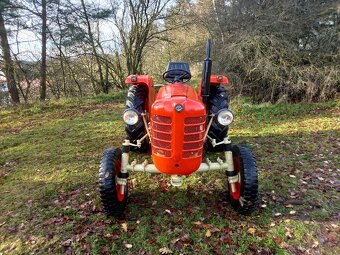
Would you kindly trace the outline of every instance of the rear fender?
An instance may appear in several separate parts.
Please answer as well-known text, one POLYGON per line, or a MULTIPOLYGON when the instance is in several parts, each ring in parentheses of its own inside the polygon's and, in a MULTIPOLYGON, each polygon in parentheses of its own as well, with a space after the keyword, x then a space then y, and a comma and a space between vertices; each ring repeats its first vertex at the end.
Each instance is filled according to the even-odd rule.
MULTIPOLYGON (((228 84, 229 82, 228 78, 226 76, 222 75, 220 75, 212 74, 210 78, 210 86, 220 86, 222 84, 228 84)), ((201 79, 199 86, 198 92, 199 96, 201 96, 202 82, 202 80, 201 79)))
POLYGON ((154 84, 153 79, 151 76, 147 75, 129 75, 125 80, 125 84, 136 85, 141 86, 145 86, 148 90, 148 97, 146 100, 146 106, 147 112, 150 112, 152 103, 154 102, 155 97, 154 84))

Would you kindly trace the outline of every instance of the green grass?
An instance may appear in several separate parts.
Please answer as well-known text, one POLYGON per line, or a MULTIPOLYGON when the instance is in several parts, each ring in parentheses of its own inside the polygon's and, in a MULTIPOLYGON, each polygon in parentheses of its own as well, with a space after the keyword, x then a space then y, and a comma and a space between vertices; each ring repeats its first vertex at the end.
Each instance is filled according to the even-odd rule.
MULTIPOLYGON (((97 189, 98 165, 104 148, 120 145, 124 137, 124 125, 121 119, 123 108, 122 95, 100 95, 93 98, 63 100, 17 108, 0 109, 0 254, 160 254, 160 249, 166 247, 176 254, 253 254, 261 252, 265 254, 297 254, 312 253, 333 254, 340 253, 338 236, 339 182, 340 105, 339 101, 321 103, 283 104, 272 105, 268 104, 252 105, 248 99, 236 98, 230 104, 236 118, 230 129, 230 136, 234 143, 246 144, 251 147, 257 159, 262 207, 251 216, 241 216, 234 212, 226 199, 226 178, 222 172, 194 174, 185 179, 184 186, 177 188, 169 186, 169 177, 162 175, 130 174, 131 191, 125 220, 121 221, 106 218, 102 211, 97 189), (120 226, 127 223, 127 232, 120 226), (211 236, 205 236, 209 229, 211 236), (126 248, 130 243, 133 248, 126 248)), ((133 155, 141 160, 146 155, 133 155)), ((217 154, 210 154, 210 159, 216 158, 217 154)))

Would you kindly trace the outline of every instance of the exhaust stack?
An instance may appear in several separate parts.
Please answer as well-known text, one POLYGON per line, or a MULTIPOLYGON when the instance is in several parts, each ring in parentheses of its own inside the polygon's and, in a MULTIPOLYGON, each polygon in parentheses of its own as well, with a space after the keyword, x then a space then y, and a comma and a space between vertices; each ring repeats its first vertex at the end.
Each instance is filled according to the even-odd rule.
POLYGON ((206 49, 206 57, 204 60, 202 76, 202 89, 201 94, 203 103, 206 105, 207 103, 210 92, 210 80, 212 64, 211 55, 211 39, 208 39, 206 49))

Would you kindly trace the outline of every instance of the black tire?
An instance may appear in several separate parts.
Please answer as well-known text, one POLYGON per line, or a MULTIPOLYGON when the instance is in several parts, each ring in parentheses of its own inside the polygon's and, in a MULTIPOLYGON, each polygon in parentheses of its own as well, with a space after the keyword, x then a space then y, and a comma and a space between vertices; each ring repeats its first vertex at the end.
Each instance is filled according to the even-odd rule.
POLYGON ((122 153, 120 149, 116 148, 112 148, 105 150, 101 161, 99 173, 99 187, 101 200, 104 208, 105 213, 109 216, 113 216, 117 218, 122 218, 126 207, 128 194, 128 186, 126 185, 123 199, 119 199, 117 189, 116 182, 117 168, 120 172, 120 162, 122 153))
POLYGON ((246 215, 250 214, 257 208, 258 204, 258 175, 257 170, 256 161, 250 149, 240 145, 236 145, 232 147, 234 165, 235 171, 240 172, 241 181, 240 184, 240 199, 236 199, 232 196, 231 189, 229 183, 228 196, 230 201, 233 208, 241 214, 246 215), (241 198, 242 204, 240 201, 241 198))
MULTIPOLYGON (((144 112, 146 108, 145 107, 147 96, 147 87, 138 85, 134 85, 129 88, 126 102, 125 109, 133 109, 140 114, 144 112)), ((125 127, 126 135, 126 139, 130 140, 132 143, 136 144, 138 139, 141 139, 146 133, 146 132, 142 117, 140 117, 136 125, 126 125, 125 127)), ((148 150, 149 146, 149 142, 147 137, 142 143, 141 149, 134 146, 130 146, 131 150, 136 150, 144 152, 148 150)))
MULTIPOLYGON (((221 86, 211 86, 210 91, 208 102, 209 115, 212 114, 218 115, 216 114, 222 109, 228 109, 228 96, 225 88, 221 86)), ((217 120, 217 117, 215 117, 210 128, 208 134, 210 138, 216 139, 216 143, 223 141, 223 139, 227 136, 228 130, 228 126, 224 126, 219 124, 217 120)), ((226 148, 224 144, 223 144, 213 147, 209 139, 207 139, 206 145, 206 149, 209 151, 225 151, 226 148)))

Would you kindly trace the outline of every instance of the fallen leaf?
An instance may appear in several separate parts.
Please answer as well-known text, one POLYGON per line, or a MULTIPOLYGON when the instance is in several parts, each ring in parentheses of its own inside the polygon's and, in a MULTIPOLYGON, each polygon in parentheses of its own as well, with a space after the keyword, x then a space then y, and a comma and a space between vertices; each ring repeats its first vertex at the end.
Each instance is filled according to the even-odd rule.
POLYGON ((127 233, 127 229, 128 231, 127 223, 123 223, 122 222, 121 227, 125 233, 126 231, 127 233))
POLYGON ((166 209, 165 212, 169 214, 171 214, 171 211, 168 209, 166 209))
POLYGON ((70 246, 73 240, 72 239, 68 239, 66 240, 61 242, 62 245, 65 246, 70 246))
MULTIPOLYGON (((257 253, 258 248, 257 247, 255 244, 251 243, 251 245, 250 243, 248 247, 249 249, 250 250, 254 252, 257 253)), ((255 254, 251 252, 250 254, 255 254)))
POLYGON ((255 234, 256 230, 257 229, 252 228, 248 228, 247 232, 250 234, 255 234))
POLYGON ((211 235, 211 231, 208 229, 205 234, 206 237, 210 237, 211 235))
POLYGON ((282 242, 281 238, 274 236, 273 239, 276 244, 280 245, 282 242))
POLYGON ((162 254, 172 254, 173 253, 169 248, 165 247, 161 248, 160 247, 159 252, 162 254))
POLYGON ((219 232, 221 230, 218 228, 214 227, 210 229, 211 233, 219 232))
POLYGON ((276 218, 277 217, 283 215, 280 213, 275 213, 276 218))
POLYGON ((124 246, 128 249, 132 248, 133 246, 134 245, 130 244, 125 243, 124 246))
POLYGON ((293 210, 288 213, 292 215, 296 214, 296 211, 293 210))
POLYGON ((291 239, 292 237, 292 235, 290 231, 288 229, 286 233, 285 232, 285 236, 287 239, 291 239))
POLYGON ((201 225, 203 223, 200 221, 195 221, 197 222, 193 222, 193 224, 197 225, 201 225))

